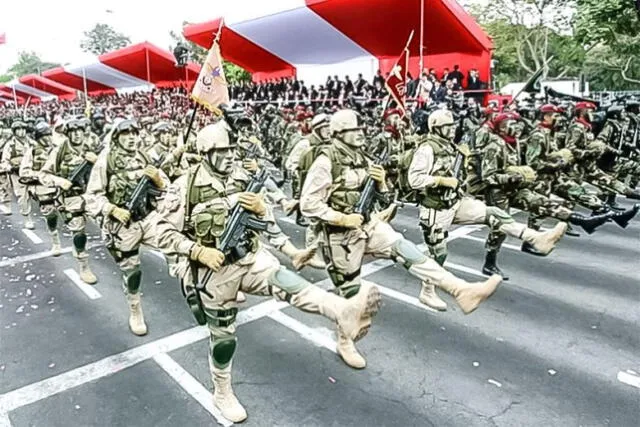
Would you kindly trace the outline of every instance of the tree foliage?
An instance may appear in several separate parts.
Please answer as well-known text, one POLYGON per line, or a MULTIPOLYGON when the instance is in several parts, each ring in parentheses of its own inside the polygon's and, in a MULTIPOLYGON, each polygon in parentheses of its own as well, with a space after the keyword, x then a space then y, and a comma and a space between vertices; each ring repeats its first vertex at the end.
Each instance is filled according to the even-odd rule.
POLYGON ((92 53, 96 55, 101 55, 127 46, 131 44, 130 38, 121 33, 118 32, 107 24, 96 24, 94 28, 83 33, 85 37, 81 42, 80 46, 83 51, 92 53))
MULTIPOLYGON (((200 64, 203 64, 208 53, 208 50, 184 38, 181 34, 176 34, 174 31, 170 31, 170 36, 175 43, 168 48, 171 52, 179 42, 184 43, 190 49, 190 61, 200 64)), ((251 79, 251 75, 247 71, 240 67, 227 61, 223 61, 223 68, 227 81, 231 83, 237 83, 243 81, 248 81, 251 79)), ((188 22, 183 22, 183 26, 188 24, 188 22)))
POLYGON ((34 73, 35 74, 39 74, 49 69, 59 66, 59 64, 55 63, 45 62, 34 52, 23 51, 19 53, 18 60, 13 66, 9 68, 8 73, 4 76, 10 76, 9 80, 13 78, 21 77, 21 76, 34 73))
POLYGON ((543 77, 548 79, 559 78, 577 78, 583 73, 590 82, 592 90, 618 90, 631 88, 640 84, 640 22, 631 0, 492 0, 482 4, 466 1, 467 8, 494 41, 494 57, 498 62, 494 78, 500 84, 516 81, 523 81, 553 57, 543 77))

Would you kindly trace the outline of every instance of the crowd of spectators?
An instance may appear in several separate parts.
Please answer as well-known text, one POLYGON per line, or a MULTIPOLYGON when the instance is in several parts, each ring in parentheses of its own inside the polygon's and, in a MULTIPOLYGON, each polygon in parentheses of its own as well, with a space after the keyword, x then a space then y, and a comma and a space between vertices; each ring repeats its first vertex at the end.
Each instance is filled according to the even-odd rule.
MULTIPOLYGON (((348 75, 341 79, 337 75, 329 76, 323 85, 306 85, 304 81, 293 78, 272 79, 264 82, 240 82, 229 86, 230 97, 233 101, 241 103, 272 103, 290 107, 299 104, 310 104, 315 107, 339 105, 343 105, 349 97, 354 97, 371 101, 382 101, 387 94, 385 87, 385 81, 388 76, 379 71, 372 80, 367 82, 360 73, 353 81, 348 75)), ((185 87, 157 89, 150 92, 137 92, 125 94, 110 94, 91 97, 90 104, 92 110, 99 109, 111 117, 128 116, 164 118, 179 121, 184 121, 192 104, 185 87)), ((414 78, 409 74, 407 84, 407 96, 417 100, 419 104, 441 103, 463 90, 481 90, 486 88, 486 83, 479 79, 477 70, 473 69, 465 77, 456 64, 451 72, 447 67, 439 74, 433 68, 426 71, 418 78, 414 78)), ((65 101, 59 100, 29 105, 27 109, 30 115, 36 117, 44 117, 52 123, 61 116, 85 114, 86 105, 83 99, 79 98, 73 101, 65 101)), ((0 104, 0 119, 23 113, 23 106, 19 110, 0 104)))

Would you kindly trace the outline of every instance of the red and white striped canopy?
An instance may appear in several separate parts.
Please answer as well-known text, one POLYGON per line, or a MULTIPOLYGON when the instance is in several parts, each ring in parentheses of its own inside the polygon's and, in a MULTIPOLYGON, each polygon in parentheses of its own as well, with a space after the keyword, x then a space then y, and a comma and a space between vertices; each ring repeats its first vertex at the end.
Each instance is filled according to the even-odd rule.
POLYGON ((191 63, 183 68, 175 68, 175 59, 170 52, 159 48, 148 42, 144 42, 101 55, 90 62, 55 68, 44 72, 43 76, 82 92, 86 81, 87 91, 90 95, 142 88, 165 87, 177 86, 181 84, 191 85, 197 78, 201 66, 191 63))
POLYGON ((76 90, 41 76, 34 74, 29 74, 0 86, 1 93, 10 97, 13 102, 14 92, 18 103, 23 103, 26 99, 30 99, 30 102, 35 102, 46 101, 55 99, 72 100, 76 98, 76 90))
POLYGON ((235 0, 246 3, 248 7, 237 7, 235 13, 208 22, 186 26, 183 31, 186 38, 204 47, 210 47, 224 19, 220 41, 222 57, 254 73, 254 81, 269 77, 297 75, 298 79, 315 83, 329 75, 362 73, 365 77, 372 76, 378 69, 389 70, 404 47, 411 31, 416 30, 409 48, 412 56, 411 71, 417 75, 417 58, 420 48, 421 7, 424 7, 424 41, 425 67, 443 68, 458 64, 464 70, 476 67, 485 78, 489 71, 491 41, 474 20, 453 0, 285 0, 261 2, 261 7, 251 6, 247 0, 235 0))

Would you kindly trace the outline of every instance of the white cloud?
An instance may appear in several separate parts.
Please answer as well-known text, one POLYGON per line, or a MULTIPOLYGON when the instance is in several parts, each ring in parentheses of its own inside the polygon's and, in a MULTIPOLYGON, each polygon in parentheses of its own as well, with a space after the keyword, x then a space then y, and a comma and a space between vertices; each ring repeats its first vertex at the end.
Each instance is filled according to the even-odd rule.
POLYGON ((8 0, 3 2, 0 17, 0 33, 6 33, 8 43, 0 46, 0 75, 16 62, 19 52, 24 50, 37 52, 43 60, 65 64, 81 62, 87 58, 87 54, 82 52, 79 46, 83 36, 83 32, 90 29, 97 23, 107 23, 131 38, 133 43, 148 41, 166 49, 171 44, 170 31, 180 32, 183 20, 196 23, 214 19, 239 9, 257 5, 265 0, 228 1, 216 0, 185 0, 166 2, 127 0, 100 0, 96 1, 76 0, 59 0, 55 1, 33 0, 29 2, 24 0, 8 0))

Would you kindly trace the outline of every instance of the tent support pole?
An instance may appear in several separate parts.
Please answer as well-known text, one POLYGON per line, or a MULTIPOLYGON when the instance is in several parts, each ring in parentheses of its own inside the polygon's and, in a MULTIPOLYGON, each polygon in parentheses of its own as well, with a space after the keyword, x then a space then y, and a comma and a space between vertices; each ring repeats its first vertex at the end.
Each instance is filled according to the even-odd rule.
POLYGON ((424 12, 425 4, 426 0, 420 0, 421 4, 420 17, 420 54, 418 79, 423 72, 424 66, 423 50, 424 44, 424 12))
POLYGON ((18 108, 18 106, 17 97, 15 87, 15 83, 12 87, 14 102, 14 108, 16 112, 18 108))
POLYGON ((151 83, 150 80, 150 66, 149 61, 150 61, 149 57, 149 53, 148 49, 145 49, 146 66, 147 82, 151 83))

